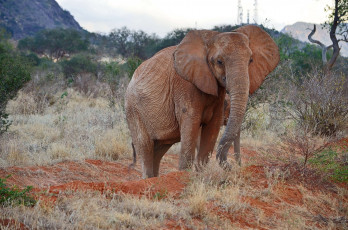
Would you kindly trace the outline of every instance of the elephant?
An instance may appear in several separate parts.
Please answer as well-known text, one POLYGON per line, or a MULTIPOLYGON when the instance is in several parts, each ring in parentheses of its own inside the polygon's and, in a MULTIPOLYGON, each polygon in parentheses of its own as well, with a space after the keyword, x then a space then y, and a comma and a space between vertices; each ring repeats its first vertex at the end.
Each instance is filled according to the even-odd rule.
POLYGON ((259 27, 254 25, 247 25, 230 32, 221 32, 206 30, 193 30, 187 33, 180 44, 162 49, 152 57, 141 64, 135 71, 126 91, 125 98, 125 109, 126 117, 131 136, 134 153, 140 156, 143 178, 158 176, 160 163, 163 156, 174 143, 181 142, 181 148, 179 156, 179 170, 184 170, 190 168, 195 160, 200 166, 207 163, 214 149, 220 128, 224 120, 224 104, 226 92, 228 92, 230 104, 227 125, 218 145, 216 158, 222 166, 227 165, 227 153, 233 141, 235 141, 236 160, 240 163, 240 149, 239 138, 241 125, 244 116, 249 95, 256 91, 263 82, 265 78, 278 64, 280 58, 277 45, 267 33, 259 27), (200 135, 200 141, 199 152, 195 154, 197 139, 200 135))

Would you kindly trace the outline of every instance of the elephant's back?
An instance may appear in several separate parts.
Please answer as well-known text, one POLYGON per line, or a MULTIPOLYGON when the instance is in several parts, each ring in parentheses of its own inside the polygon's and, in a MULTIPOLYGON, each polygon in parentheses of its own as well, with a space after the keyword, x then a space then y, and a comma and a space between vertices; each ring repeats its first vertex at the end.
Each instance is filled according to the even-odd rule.
POLYGON ((141 64, 135 72, 129 85, 126 92, 126 107, 127 113, 137 113, 136 119, 141 119, 145 125, 149 134, 155 139, 165 139, 178 129, 178 125, 175 118, 175 112, 172 92, 171 88, 172 82, 172 78, 175 74, 173 63, 173 53, 177 47, 173 46, 162 50, 157 53, 151 58, 141 64))
POLYGON ((164 49, 155 54, 154 56, 149 59, 145 61, 136 69, 128 86, 126 94, 132 94, 139 98, 153 98, 156 94, 156 96, 160 96, 159 99, 162 98, 160 94, 164 92, 161 91, 169 89, 170 77, 173 73, 174 69, 173 62, 173 53, 176 46, 172 46, 164 49))
POLYGON ((163 49, 155 54, 154 56, 147 60, 142 63, 136 70, 133 75, 132 80, 133 81, 140 87, 143 85, 151 84, 151 80, 158 80, 162 79, 167 76, 163 75, 166 73, 170 73, 171 66, 174 71, 173 62, 173 54, 175 50, 176 46, 172 46, 167 48, 163 49))

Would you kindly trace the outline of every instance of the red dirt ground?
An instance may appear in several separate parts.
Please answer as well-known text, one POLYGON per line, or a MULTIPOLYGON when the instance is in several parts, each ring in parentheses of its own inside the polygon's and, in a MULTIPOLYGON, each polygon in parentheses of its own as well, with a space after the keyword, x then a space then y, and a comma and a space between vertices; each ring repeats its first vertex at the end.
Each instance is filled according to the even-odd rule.
MULTIPOLYGON (((134 170, 127 167, 131 160, 125 160, 117 162, 111 162, 90 159, 80 162, 66 161, 51 165, 45 166, 17 167, 0 168, 0 177, 3 178, 10 174, 12 176, 7 179, 7 184, 21 187, 30 186, 34 187, 34 193, 39 194, 43 200, 53 204, 56 200, 56 194, 66 190, 93 190, 103 192, 109 191, 116 192, 121 191, 121 192, 138 196, 145 195, 152 197, 156 194, 160 197, 169 196, 178 197, 185 187, 189 180, 189 173, 177 171, 178 158, 177 155, 167 154, 163 163, 161 166, 160 177, 147 179, 141 179, 139 162, 134 170)), ((262 200, 262 197, 253 197, 245 195, 240 197, 241 201, 262 211, 266 217, 281 218, 279 212, 288 205, 297 206, 305 205, 303 195, 298 187, 302 182, 295 179, 279 183, 272 187, 273 195, 266 201, 262 200)), ((265 229, 257 223, 250 208, 243 210, 232 215, 209 202, 207 206, 210 211, 223 218, 227 219, 243 228, 252 228, 265 229)), ((264 189, 270 186, 265 172, 270 166, 251 165, 241 170, 247 183, 256 189, 264 189)), ((242 148, 243 161, 245 162, 258 155, 255 151, 242 148)), ((9 219, 0 220, 0 226, 14 225, 21 229, 26 229, 26 226, 9 219)), ((172 229, 181 229, 182 225, 180 226, 172 220, 167 220, 165 228, 172 229)), ((348 138, 338 141, 336 146, 343 148, 348 146, 348 138)))

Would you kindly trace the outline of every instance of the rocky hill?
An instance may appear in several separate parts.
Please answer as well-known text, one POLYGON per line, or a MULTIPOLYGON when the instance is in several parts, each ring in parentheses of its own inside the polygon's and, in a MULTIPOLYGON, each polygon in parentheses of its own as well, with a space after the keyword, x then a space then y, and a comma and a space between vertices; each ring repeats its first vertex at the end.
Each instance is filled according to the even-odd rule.
POLYGON ((77 30, 82 30, 81 26, 75 20, 71 14, 67 11, 62 9, 59 5, 55 0, 0 0, 0 27, 4 27, 7 31, 11 33, 13 38, 17 40, 34 34, 40 30, 45 29, 49 29, 58 27, 67 28, 73 28, 77 30))
MULTIPOLYGON (((304 42, 309 42, 308 38, 308 34, 310 33, 313 28, 313 24, 309 23, 301 22, 296 22, 295 24, 291 25, 285 26, 281 32, 288 34, 297 39, 304 42)), ((313 36, 314 39, 318 40, 327 45, 332 44, 329 36, 329 32, 326 28, 322 28, 322 26, 321 25, 317 25, 317 30, 315 34, 313 36)), ((348 57, 348 44, 343 42, 338 43, 342 47, 341 51, 341 55, 347 57, 348 57)))

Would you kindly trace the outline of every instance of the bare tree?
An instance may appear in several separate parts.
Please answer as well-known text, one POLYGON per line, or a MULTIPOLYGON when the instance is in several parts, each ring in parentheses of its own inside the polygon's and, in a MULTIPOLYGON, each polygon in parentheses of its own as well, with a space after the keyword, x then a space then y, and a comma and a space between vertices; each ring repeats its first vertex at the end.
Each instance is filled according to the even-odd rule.
POLYGON ((325 45, 321 42, 312 38, 316 31, 316 24, 308 37, 309 41, 313 43, 318 44, 322 49, 322 60, 327 70, 330 70, 333 66, 340 52, 339 41, 348 42, 348 24, 347 26, 348 18, 348 0, 335 0, 335 5, 332 7, 327 6, 326 11, 331 11, 327 22, 323 26, 329 28, 330 33, 330 37, 332 44, 328 46, 325 45), (330 48, 333 48, 333 54, 329 61, 327 61, 326 54, 330 48), (339 39, 338 40, 337 35, 340 35, 339 39))

